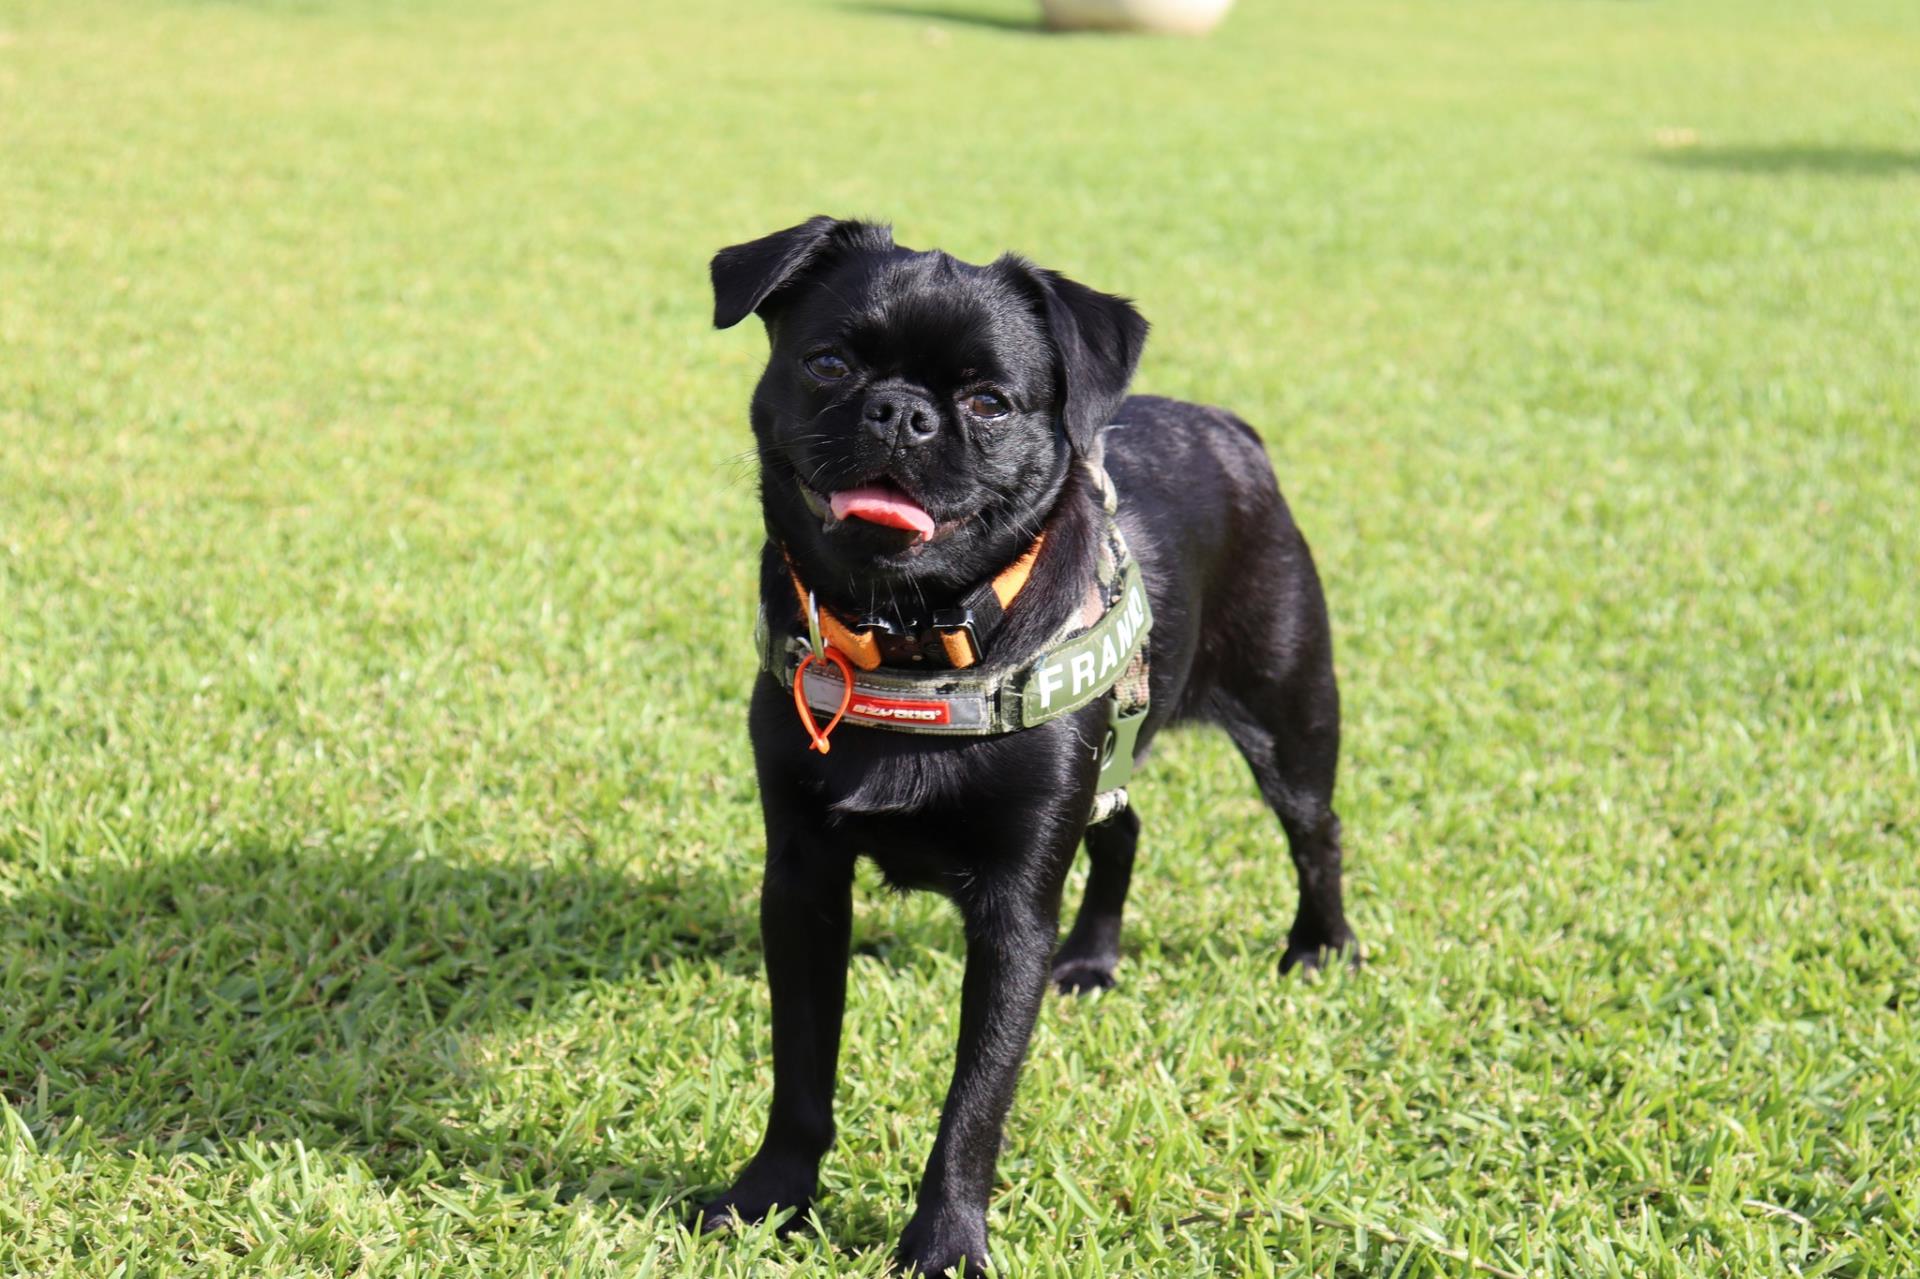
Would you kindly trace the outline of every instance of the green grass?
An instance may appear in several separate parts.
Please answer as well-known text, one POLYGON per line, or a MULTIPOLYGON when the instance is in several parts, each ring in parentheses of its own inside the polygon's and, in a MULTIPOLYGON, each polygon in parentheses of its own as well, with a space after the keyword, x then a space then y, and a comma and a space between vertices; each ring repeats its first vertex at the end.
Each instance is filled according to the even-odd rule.
POLYGON ((905 1216, 951 1059, 962 946, 943 905, 862 888, 837 1146, 816 1238, 695 1240, 681 1221, 753 1148, 771 1084, 753 915, 761 840, 743 722, 757 518, 743 409, 762 339, 708 331, 707 254, 819 211, 892 217, 902 240, 980 258, 1010 247, 1139 301, 1157 326, 1138 385, 1230 405, 1262 428, 1327 579, 1350 723, 1341 794, 1362 973, 1282 984, 1272 966, 1294 893, 1277 833, 1228 747, 1204 733, 1168 741, 1134 792, 1148 828, 1119 990, 1045 1008, 1008 1139, 992 1221, 998 1261, 1018 1275, 1455 1276, 1475 1260, 1538 1277, 1920 1274, 1920 340, 1920 18, 1909 1, 1250 0, 1207 42, 1043 38, 1016 25, 1024 6, 580 0, 0 0, 0 1274, 878 1276, 905 1216))

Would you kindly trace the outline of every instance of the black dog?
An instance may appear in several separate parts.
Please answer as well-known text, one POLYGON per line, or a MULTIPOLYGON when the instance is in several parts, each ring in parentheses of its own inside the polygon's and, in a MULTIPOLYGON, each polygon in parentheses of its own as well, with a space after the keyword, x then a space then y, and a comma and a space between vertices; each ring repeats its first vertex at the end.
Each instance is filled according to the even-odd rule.
MULTIPOLYGON (((1117 525, 1150 597, 1148 705, 1135 756, 1164 724, 1199 719, 1222 725, 1243 753, 1289 841, 1301 893, 1279 970, 1314 967, 1354 942, 1342 910, 1340 827, 1332 806, 1340 724, 1327 617, 1316 572, 1254 431, 1223 410, 1125 394, 1148 329, 1132 305, 1009 255, 983 267, 896 246, 887 227, 823 218, 720 252, 711 263, 717 327, 761 315, 772 355, 751 402, 767 535, 760 581, 770 672, 756 683, 749 714, 768 842, 760 919, 773 1013, 774 1093, 763 1144, 731 1188, 703 1210, 706 1229, 810 1205, 830 1142, 856 856, 870 856, 892 886, 936 889, 959 907, 968 939, 957 1061, 914 1212, 897 1251, 910 1270, 983 1274, 989 1188, 1018 1072, 1049 980, 1070 991, 1111 985, 1140 819, 1129 808, 1089 826, 1114 708, 1102 698, 1020 730, 953 737, 894 731, 883 715, 945 717, 941 701, 871 699, 816 753, 778 656, 784 645, 870 645, 876 677, 937 662, 940 637, 960 675, 1016 667, 1074 628, 1099 580, 1109 521, 1101 465, 1117 493, 1117 525), (1085 901, 1066 941, 1055 951, 1062 885, 1083 837, 1092 863, 1085 901), (1026 580, 1005 592, 1010 565, 1026 580)), ((1121 642, 1139 639, 1120 607, 1121 642)))

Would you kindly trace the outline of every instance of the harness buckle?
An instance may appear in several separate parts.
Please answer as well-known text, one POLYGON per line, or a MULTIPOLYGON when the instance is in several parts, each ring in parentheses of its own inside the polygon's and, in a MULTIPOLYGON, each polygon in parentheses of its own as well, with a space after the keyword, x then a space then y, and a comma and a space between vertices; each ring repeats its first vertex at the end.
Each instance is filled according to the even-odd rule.
POLYGON ((933 610, 929 618, 898 618, 877 612, 861 616, 857 622, 858 629, 873 635, 885 660, 892 665, 920 665, 961 669, 978 662, 982 650, 979 622, 972 607, 933 610))
POLYGON ((862 631, 870 631, 881 637, 895 639, 912 638, 916 629, 911 622, 902 622, 882 613, 876 612, 862 615, 855 621, 855 629, 862 631))
POLYGON ((939 640, 949 664, 957 670, 978 662, 984 650, 979 633, 979 623, 971 606, 934 610, 931 625, 939 640), (963 641, 966 646, 965 660, 960 660, 954 648, 963 641))

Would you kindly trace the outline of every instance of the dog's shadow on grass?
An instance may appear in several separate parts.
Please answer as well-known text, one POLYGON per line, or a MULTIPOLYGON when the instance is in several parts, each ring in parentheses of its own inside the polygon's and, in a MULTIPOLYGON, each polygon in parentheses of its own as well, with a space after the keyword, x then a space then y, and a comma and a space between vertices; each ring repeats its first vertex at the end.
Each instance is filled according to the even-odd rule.
MULTIPOLYGON (((44 1134, 82 1122, 99 1139, 160 1157, 185 1152, 217 1157, 245 1141, 293 1142, 359 1157, 382 1177, 461 1165, 577 1189, 595 1179, 631 1201, 673 1199, 712 1181, 720 1169, 695 1141, 657 1166, 608 1169, 609 1154, 550 1114, 516 1115, 512 1091, 489 1072, 496 1039, 531 1033, 568 1014, 574 993, 598 986, 626 1004, 722 974, 749 977, 760 969, 751 902, 737 884, 650 877, 581 860, 549 868, 386 848, 371 851, 248 848, 85 872, 0 902, 0 983, 10 1005, 0 1026, 0 1093, 44 1134)), ((606 1129, 650 1124, 650 1099, 640 1094, 606 1105, 606 1129)))
POLYGON ((1920 174, 1920 150, 1888 147, 1806 144, 1782 144, 1776 145, 1686 146, 1650 152, 1649 157, 1665 166, 1691 170, 1758 175, 1802 174, 1832 177, 1889 177, 1920 174))

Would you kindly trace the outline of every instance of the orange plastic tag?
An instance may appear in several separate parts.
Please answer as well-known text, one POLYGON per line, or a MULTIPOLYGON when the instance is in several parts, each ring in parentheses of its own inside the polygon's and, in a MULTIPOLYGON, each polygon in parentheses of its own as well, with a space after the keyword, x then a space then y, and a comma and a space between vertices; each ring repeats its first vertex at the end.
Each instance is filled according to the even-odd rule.
POLYGON ((811 740, 810 748, 824 755, 830 751, 828 736, 843 719, 852 701, 854 681, 851 665, 845 655, 831 645, 825 645, 819 654, 808 653, 800 662, 793 679, 793 689, 796 708, 803 726, 811 740), (808 667, 822 657, 834 663, 839 669, 843 682, 843 690, 838 708, 825 728, 820 729, 805 696, 804 675, 808 667))

